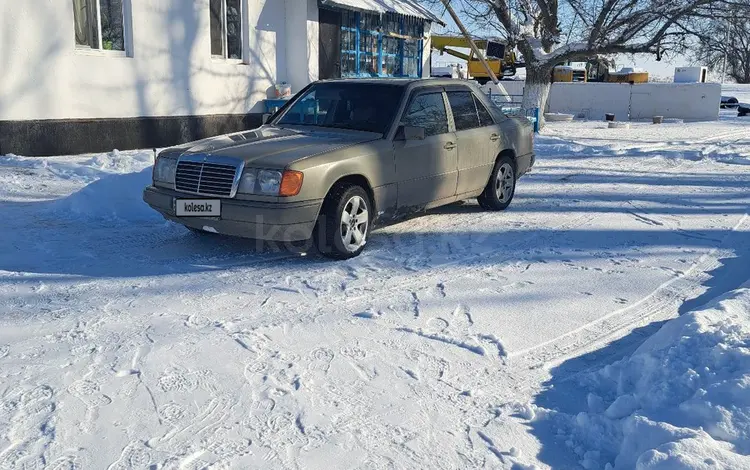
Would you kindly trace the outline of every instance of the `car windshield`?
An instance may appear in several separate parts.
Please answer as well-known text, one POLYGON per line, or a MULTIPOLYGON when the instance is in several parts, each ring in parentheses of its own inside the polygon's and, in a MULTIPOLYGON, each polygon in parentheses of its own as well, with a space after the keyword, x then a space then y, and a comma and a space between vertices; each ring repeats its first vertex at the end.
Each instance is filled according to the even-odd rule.
POLYGON ((403 93, 403 87, 392 84, 337 82, 327 82, 313 85, 290 107, 275 121, 275 125, 299 125, 358 130, 384 134, 393 120, 403 93))

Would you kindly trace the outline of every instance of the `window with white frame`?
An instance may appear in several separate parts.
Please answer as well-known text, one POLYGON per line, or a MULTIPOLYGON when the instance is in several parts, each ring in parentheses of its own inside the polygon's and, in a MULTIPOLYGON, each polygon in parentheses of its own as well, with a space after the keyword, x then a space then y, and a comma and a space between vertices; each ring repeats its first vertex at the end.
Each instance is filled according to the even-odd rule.
POLYGON ((76 47, 85 49, 98 50, 125 51, 125 26, 123 4, 123 0, 72 0, 74 9, 74 22, 76 47))
POLYGON ((241 0, 210 0, 210 26, 211 56, 219 58, 241 60, 243 57, 242 42, 242 15, 241 0))

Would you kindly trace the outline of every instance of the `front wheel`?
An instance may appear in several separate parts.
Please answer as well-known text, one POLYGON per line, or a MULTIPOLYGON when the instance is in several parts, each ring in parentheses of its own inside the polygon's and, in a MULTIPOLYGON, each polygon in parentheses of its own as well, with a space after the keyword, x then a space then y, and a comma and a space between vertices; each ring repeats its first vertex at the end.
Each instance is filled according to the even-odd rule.
POLYGON ((478 202, 483 209, 497 211, 506 209, 510 204, 514 196, 516 181, 515 165, 513 160, 508 156, 502 156, 496 163, 486 187, 484 191, 478 198, 478 202))
POLYGON ((358 255, 364 250, 371 223, 371 213, 369 196, 362 187, 354 186, 339 186, 333 189, 324 203, 316 228, 315 236, 318 249, 323 255, 336 259, 347 259, 358 255))

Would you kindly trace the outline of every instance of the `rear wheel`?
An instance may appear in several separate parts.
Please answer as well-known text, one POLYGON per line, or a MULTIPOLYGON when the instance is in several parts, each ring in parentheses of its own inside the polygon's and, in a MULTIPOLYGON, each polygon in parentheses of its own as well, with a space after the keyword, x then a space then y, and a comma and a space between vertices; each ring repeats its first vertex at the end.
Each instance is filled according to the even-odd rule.
POLYGON ((323 255, 336 259, 347 259, 359 255, 364 249, 371 224, 371 204, 367 192, 359 186, 353 185, 342 185, 334 188, 327 197, 322 209, 316 226, 315 237, 318 249, 323 255))
POLYGON ((491 210, 498 211, 506 209, 510 204, 513 198, 515 190, 516 180, 515 164, 511 157, 506 155, 497 160, 491 176, 483 193, 478 197, 478 201, 481 207, 487 210, 491 210))

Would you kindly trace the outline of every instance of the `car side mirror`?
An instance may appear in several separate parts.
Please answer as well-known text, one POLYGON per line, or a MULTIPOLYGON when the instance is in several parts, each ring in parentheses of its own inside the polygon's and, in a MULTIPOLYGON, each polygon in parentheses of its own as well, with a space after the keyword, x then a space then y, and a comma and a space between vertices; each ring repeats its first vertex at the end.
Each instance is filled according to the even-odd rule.
POLYGON ((425 128, 421 127, 401 125, 398 129, 396 135, 396 140, 425 140, 425 128))

